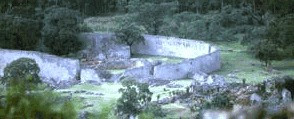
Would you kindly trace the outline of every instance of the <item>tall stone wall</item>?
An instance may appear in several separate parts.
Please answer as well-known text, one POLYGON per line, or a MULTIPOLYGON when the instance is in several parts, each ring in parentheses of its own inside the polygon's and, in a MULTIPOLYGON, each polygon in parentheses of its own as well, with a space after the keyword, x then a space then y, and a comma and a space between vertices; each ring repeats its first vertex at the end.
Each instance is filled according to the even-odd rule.
POLYGON ((44 82, 49 83, 56 86, 59 85, 68 85, 64 83, 73 83, 77 81, 76 79, 79 77, 80 69, 80 65, 78 60, 71 59, 67 58, 63 58, 43 53, 31 51, 8 50, 1 49, 0 50, 0 55, 1 53, 0 62, 0 76, 4 76, 4 68, 11 62, 20 58, 29 58, 34 59, 40 68, 40 72, 39 75, 44 82))
POLYGON ((85 42, 86 44, 86 48, 84 49, 85 55, 86 53, 86 58, 90 59, 107 60, 127 59, 130 58, 130 48, 129 46, 117 43, 116 43, 114 34, 93 33, 83 33, 79 35, 79 38, 85 42))
POLYGON ((144 41, 137 44, 135 44, 131 47, 132 51, 132 53, 139 54, 154 55, 167 56, 185 58, 193 58, 214 52, 216 49, 209 44, 202 41, 190 40, 172 37, 159 36, 149 35, 144 35, 145 40, 144 41))

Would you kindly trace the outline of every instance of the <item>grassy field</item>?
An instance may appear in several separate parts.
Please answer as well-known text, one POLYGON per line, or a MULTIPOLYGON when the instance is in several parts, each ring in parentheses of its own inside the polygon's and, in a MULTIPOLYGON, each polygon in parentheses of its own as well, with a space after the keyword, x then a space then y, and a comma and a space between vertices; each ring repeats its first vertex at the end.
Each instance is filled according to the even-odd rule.
POLYGON ((246 79, 247 82, 252 83, 257 83, 262 81, 271 77, 278 76, 289 75, 294 76, 294 59, 290 60, 276 61, 273 62, 273 69, 275 69, 271 72, 266 71, 266 69, 264 65, 260 61, 256 59, 250 54, 246 52, 246 46, 242 46, 239 42, 215 42, 212 44, 214 44, 220 48, 221 52, 222 68, 218 71, 214 73, 218 74, 223 75, 228 78, 227 79, 228 81, 233 82, 240 82, 243 80, 241 79, 246 79), (232 77, 238 77, 236 78, 230 78, 232 77), (227 75, 232 75, 230 76, 227 75))
MULTIPOLYGON (((119 83, 103 83, 102 85, 96 86, 98 85, 85 84, 81 84, 73 86, 67 89, 62 89, 55 91, 60 93, 65 96, 72 95, 72 99, 74 103, 76 109, 82 111, 87 111, 91 113, 93 119, 98 118, 101 111, 103 112, 103 107, 112 106, 120 96, 121 94, 117 91, 123 86, 119 83), (92 95, 94 94, 89 95, 88 93, 100 94, 102 95, 92 95), (89 104, 91 104, 94 106, 88 107, 85 106, 89 104), (87 91, 83 93, 74 93, 76 92, 80 92, 83 91, 87 91), (62 93, 65 92, 72 92, 71 94, 69 93, 62 93)), ((170 93, 169 92, 182 90, 184 92, 185 88, 191 84, 192 80, 176 80, 178 81, 173 81, 170 83, 175 84, 179 84, 183 86, 184 87, 178 88, 170 88, 166 86, 162 86, 150 87, 150 91, 153 92, 152 102, 157 100, 157 95, 160 95, 160 99, 162 99, 168 97, 170 93)), ((178 104, 169 105, 171 104, 167 105, 164 105, 163 109, 167 113, 168 117, 165 117, 168 119, 172 117, 179 117, 185 113, 190 113, 188 109, 184 105, 178 104), (174 110, 183 110, 183 112, 179 113, 174 113, 173 109, 174 110)), ((114 116, 115 115, 111 114, 109 119, 113 118, 114 116)))

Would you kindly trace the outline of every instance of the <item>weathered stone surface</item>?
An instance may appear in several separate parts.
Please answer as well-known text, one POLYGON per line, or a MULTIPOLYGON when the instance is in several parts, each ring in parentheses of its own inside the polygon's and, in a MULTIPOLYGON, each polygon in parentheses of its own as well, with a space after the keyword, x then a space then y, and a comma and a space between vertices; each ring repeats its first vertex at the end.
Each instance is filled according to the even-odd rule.
POLYGON ((206 43, 202 41, 183 39, 172 37, 160 36, 148 35, 144 35, 145 41, 140 43, 132 45, 132 49, 131 47, 133 53, 142 54, 153 55, 168 56, 186 58, 195 58, 215 51, 216 49, 209 44, 206 43))
POLYGON ((202 80, 203 80, 209 76, 205 73, 201 72, 198 72, 194 73, 191 77, 187 77, 190 78, 201 81, 202 80))
POLYGON ((101 83, 101 79, 99 77, 98 73, 93 69, 82 69, 81 72, 81 79, 80 77, 81 83, 88 83, 95 84, 99 84, 101 83))
POLYGON ((39 77, 40 75, 42 81, 51 85, 55 87, 65 87, 75 83, 77 83, 77 78, 79 78, 80 66, 79 61, 77 60, 67 58, 63 58, 43 53, 31 51, 8 50, 1 49, 0 50, 0 56, 1 54, 0 61, 0 76, 4 76, 3 71, 7 64, 8 64, 17 59, 22 58, 29 58, 34 59, 40 68, 40 70, 39 77))
POLYGON ((194 79, 193 85, 197 84, 204 85, 218 86, 222 87, 226 86, 227 83, 226 82, 224 77, 219 75, 210 75, 203 78, 200 78, 194 79))
POLYGON ((202 119, 229 119, 230 115, 230 113, 225 111, 220 111, 206 110, 208 111, 204 111, 202 117, 202 119))
POLYGON ((261 104, 262 98, 257 94, 255 93, 250 96, 251 105, 261 104))
POLYGON ((120 44, 115 41, 116 39, 114 35, 114 34, 93 33, 92 33, 82 33, 84 34, 80 34, 80 39, 86 42, 86 46, 87 46, 84 50, 84 57, 85 55, 87 59, 106 60, 129 59, 127 58, 130 58, 130 47, 126 45, 120 44))
POLYGON ((291 92, 288 90, 284 88, 282 91, 282 99, 284 103, 291 102, 292 100, 291 96, 291 92))
POLYGON ((81 111, 80 113, 79 111, 78 118, 79 119, 88 119, 90 117, 90 113, 87 111, 81 111))
MULTIPOLYGON (((139 54, 155 55, 177 57, 186 58, 188 59, 176 64, 168 64, 156 63, 152 62, 147 65, 152 64, 150 73, 157 79, 177 79, 188 78, 188 73, 193 73, 200 72, 209 73, 214 71, 220 69, 220 52, 214 47, 207 43, 200 41, 193 40, 183 39, 172 37, 159 36, 149 35, 144 35, 144 42, 137 43, 132 45, 132 53, 139 54)), ((85 33, 80 35, 81 39, 85 40, 88 44, 85 53, 91 55, 86 55, 87 57, 100 60, 110 60, 115 61, 118 59, 126 59, 130 58, 130 49, 128 46, 119 44, 115 41, 115 34, 90 33, 85 33)), ((136 68, 146 66, 146 62, 137 62, 135 65, 136 68)), ((130 72, 134 72, 131 69, 130 72)))
POLYGON ((151 67, 144 66, 144 67, 133 68, 125 71, 123 75, 125 77, 131 77, 139 79, 142 78, 150 77, 152 76, 151 73, 151 67))

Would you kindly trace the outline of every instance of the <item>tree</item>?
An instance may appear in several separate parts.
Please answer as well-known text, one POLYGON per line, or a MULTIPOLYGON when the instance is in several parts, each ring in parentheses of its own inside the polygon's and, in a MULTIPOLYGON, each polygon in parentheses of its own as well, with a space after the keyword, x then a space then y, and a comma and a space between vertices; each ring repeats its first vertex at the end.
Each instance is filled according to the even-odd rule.
POLYGON ((264 40, 261 40, 254 45, 253 46, 251 49, 251 50, 254 54, 254 56, 262 62, 264 62, 266 67, 269 69, 271 69, 271 62, 274 60, 281 60, 282 58, 281 53, 283 52, 279 51, 279 50, 278 46, 270 41, 266 39, 262 39, 264 40))
POLYGON ((28 119, 56 119, 54 118, 63 119, 71 119, 76 118, 76 112, 71 102, 69 101, 61 101, 63 98, 53 92, 45 86, 39 83, 40 81, 38 74, 40 70, 38 66, 34 60, 26 58, 21 58, 14 61, 7 66, 4 70, 4 75, 3 79, 5 79, 5 83, 8 84, 4 90, 1 90, 0 107, 0 118, 11 119, 19 118, 28 119), (2 101, 2 95, 5 98, 2 101))
POLYGON ((44 87, 36 85, 36 84, 24 81, 29 80, 31 79, 23 79, 21 80, 17 80, 18 82, 6 88, 7 89, 5 94, 4 95, 5 100, 3 104, 0 105, 0 116, 1 118, 10 119, 20 118, 27 119, 37 119, 41 118, 46 119, 51 119, 55 118, 62 119, 71 119, 76 118, 76 112, 74 108, 72 103, 70 101, 60 102, 60 100, 64 100, 63 98, 49 90, 44 87), (28 87, 29 84, 29 89, 28 87))
POLYGON ((52 53, 56 55, 66 55, 70 53, 74 53, 80 50, 81 50, 82 46, 83 46, 83 42, 78 39, 79 28, 77 24, 81 23, 82 19, 79 15, 80 15, 79 12, 67 8, 57 7, 49 7, 45 12, 45 17, 43 21, 45 25, 42 30, 42 35, 44 39, 44 43, 47 48, 48 48, 50 53, 52 53))
POLYGON ((138 24, 143 25, 150 34, 157 35, 159 32, 159 28, 162 24, 163 22, 163 18, 167 15, 171 14, 174 11, 172 10, 170 11, 172 4, 167 4, 161 3, 163 4, 149 3, 144 3, 146 4, 141 4, 138 10, 138 16, 135 18, 138 23, 138 24))
POLYGON ((117 107, 117 114, 123 116, 124 114, 128 118, 132 116, 135 116, 142 112, 145 107, 150 103, 152 96, 153 93, 149 91, 149 85, 145 83, 138 83, 134 80, 130 80, 126 79, 128 80, 123 80, 122 84, 124 88, 119 89, 119 92, 122 93, 121 97, 118 99, 116 109, 117 107))
POLYGON ((294 33, 294 14, 289 14, 284 17, 282 17, 278 19, 274 22, 271 25, 267 36, 270 41, 275 44, 282 50, 285 58, 294 58, 294 33))
POLYGON ((25 18, 17 17, 9 15, 0 15, 0 47, 3 48, 9 49, 28 50, 35 50, 37 47, 40 40, 41 33, 40 32, 41 27, 40 26, 38 21, 25 18))
POLYGON ((38 65, 35 60, 27 58, 20 58, 16 60, 7 65, 4 69, 4 74, 3 79, 2 81, 7 84, 14 84, 20 82, 17 80, 22 79, 31 79, 24 82, 31 83, 39 83, 41 82, 39 77, 38 75, 40 71, 40 69, 38 65))
POLYGON ((35 12, 36 12, 35 9, 38 5, 38 1, 40 0, 1 0, 0 3, 0 13, 5 13, 28 18, 34 16, 35 12))
POLYGON ((144 38, 142 35, 147 32, 146 31, 144 27, 142 26, 140 26, 133 22, 129 22, 128 20, 123 22, 119 25, 119 27, 116 31, 116 36, 119 42, 122 43, 126 44, 130 46, 131 46, 135 43, 143 42, 144 38))

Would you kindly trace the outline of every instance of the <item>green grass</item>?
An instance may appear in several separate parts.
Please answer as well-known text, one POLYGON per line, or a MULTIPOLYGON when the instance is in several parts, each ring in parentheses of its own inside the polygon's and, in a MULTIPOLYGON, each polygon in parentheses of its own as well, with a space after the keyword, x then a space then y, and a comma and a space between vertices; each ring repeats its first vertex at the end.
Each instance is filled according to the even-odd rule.
POLYGON ((293 76, 294 72, 294 60, 274 61, 273 64, 273 68, 276 70, 272 72, 267 72, 265 67, 260 61, 256 59, 250 54, 246 52, 246 47, 239 44, 241 43, 238 42, 218 42, 216 43, 212 43, 219 47, 221 51, 221 54, 222 68, 218 71, 214 73, 226 76, 228 81, 233 82, 240 82, 243 80, 241 79, 246 79, 247 82, 252 83, 257 83, 269 78, 272 77, 280 75, 289 75, 293 76), (235 71, 235 74, 238 78, 240 80, 233 79, 228 77, 227 75, 235 71))

